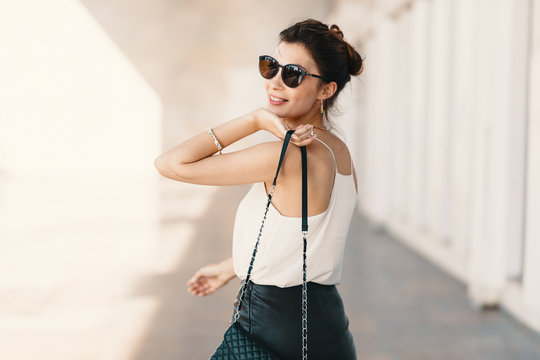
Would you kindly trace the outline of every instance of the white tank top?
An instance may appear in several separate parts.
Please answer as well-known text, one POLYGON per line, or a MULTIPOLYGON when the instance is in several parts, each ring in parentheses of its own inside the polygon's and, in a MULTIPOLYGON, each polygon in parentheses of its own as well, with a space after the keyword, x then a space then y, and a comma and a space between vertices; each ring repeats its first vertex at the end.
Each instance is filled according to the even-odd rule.
MULTIPOLYGON (((338 174, 336 161, 332 149, 321 140, 316 138, 332 152, 335 169, 335 179, 328 208, 324 212, 308 217, 308 226, 306 260, 307 281, 331 285, 340 283, 344 250, 351 221, 357 202, 357 197, 352 170, 352 156, 351 160, 351 175, 338 174)), ((302 264, 303 244, 301 228, 301 217, 282 216, 271 203, 266 217, 251 274, 251 280, 256 284, 286 287, 302 284, 302 264)), ((234 271, 241 280, 245 279, 266 207, 268 196, 263 182, 254 183, 241 201, 237 210, 234 226, 232 248, 234 271)))

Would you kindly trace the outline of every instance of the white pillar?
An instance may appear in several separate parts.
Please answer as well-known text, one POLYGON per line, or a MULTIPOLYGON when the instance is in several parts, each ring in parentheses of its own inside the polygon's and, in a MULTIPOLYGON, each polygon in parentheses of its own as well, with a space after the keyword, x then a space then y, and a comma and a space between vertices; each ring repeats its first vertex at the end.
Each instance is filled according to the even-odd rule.
POLYGON ((476 56, 477 62, 475 82, 477 84, 475 124, 475 135, 476 143, 475 152, 473 198, 473 213, 472 234, 469 261, 469 282, 468 291, 473 303, 486 305, 498 303, 507 278, 507 252, 512 241, 520 241, 519 224, 515 223, 515 213, 521 213, 523 202, 520 181, 515 180, 517 176, 511 173, 519 170, 524 154, 519 142, 523 135, 523 124, 524 120, 523 103, 519 98, 519 89, 525 88, 525 66, 516 66, 516 56, 522 56, 526 48, 526 41, 515 41, 513 31, 519 23, 526 20, 517 15, 515 2, 511 3, 503 0, 493 1, 484 0, 477 3, 478 36, 476 44, 477 51, 476 56), (517 89, 518 95, 511 93, 517 89))
MULTIPOLYGON (((510 91, 505 91, 503 87, 498 89, 499 98, 507 101, 505 108, 506 124, 503 130, 508 138, 506 173, 508 177, 505 185, 507 188, 506 197, 507 204, 505 217, 507 221, 507 234, 508 243, 505 269, 507 278, 521 278, 523 264, 524 238, 525 203, 526 153, 527 122, 528 112, 529 80, 530 34, 530 0, 519 0, 500 8, 500 17, 506 17, 509 30, 501 29, 503 38, 509 49, 505 65, 510 70, 506 73, 510 91)), ((532 95, 529 100, 536 99, 532 95)))
POLYGON ((426 143, 425 124, 427 120, 426 112, 428 93, 428 57, 429 45, 428 40, 430 29, 429 7, 431 6, 427 0, 417 0, 411 10, 411 38, 409 56, 411 57, 410 72, 410 78, 415 80, 410 82, 410 133, 410 158, 409 162, 410 166, 409 201, 407 205, 408 221, 413 231, 422 231, 425 227, 425 202, 426 197, 425 184, 426 178, 425 173, 426 153, 425 149, 426 143))
POLYGON ((540 330, 540 220, 540 103, 537 99, 540 99, 540 0, 534 0, 532 22, 532 40, 531 44, 529 102, 528 145, 527 179, 526 224, 525 239, 526 237, 525 249, 523 285, 524 297, 525 302, 534 314, 536 321, 536 327, 540 330))
POLYGON ((436 240, 443 241, 449 239, 449 213, 450 201, 448 181, 449 175, 449 161, 448 157, 449 139, 449 121, 451 108, 449 100, 450 68, 451 40, 450 21, 451 15, 451 0, 438 0, 431 3, 431 17, 430 46, 428 74, 428 86, 427 119, 426 123, 427 178, 426 189, 427 195, 426 210, 428 230, 431 236, 436 240))
POLYGON ((410 119, 409 106, 411 98, 410 90, 410 84, 416 80, 410 76, 411 53, 410 44, 410 12, 403 12, 394 22, 395 35, 394 46, 395 46, 392 69, 394 75, 392 81, 392 100, 386 105, 390 109, 389 120, 392 125, 387 135, 392 148, 391 159, 392 175, 389 182, 394 195, 391 200, 390 221, 404 222, 406 218, 406 213, 408 198, 408 185, 410 178, 409 164, 408 160, 410 149, 410 119))
POLYGON ((370 71, 366 75, 366 82, 371 90, 365 95, 369 96, 365 138, 366 148, 366 166, 363 170, 366 182, 365 197, 365 213, 375 222, 382 222, 389 217, 390 210, 389 205, 392 197, 391 180, 392 175, 391 168, 392 138, 390 120, 391 114, 389 105, 393 100, 394 75, 392 71, 395 46, 394 41, 395 37, 394 24, 385 17, 381 16, 377 32, 369 44, 368 56, 365 64, 370 67, 370 71))
POLYGON ((472 183, 473 176, 472 157, 475 142, 474 133, 474 117, 475 97, 474 86, 470 86, 475 76, 475 49, 476 45, 475 38, 477 23, 474 2, 467 0, 456 0, 454 4, 454 17, 452 22, 454 51, 450 54, 451 68, 450 82, 451 80, 452 107, 450 147, 452 154, 451 158, 450 191, 452 198, 451 219, 452 217, 452 250, 460 260, 465 261, 467 254, 470 235, 472 183))

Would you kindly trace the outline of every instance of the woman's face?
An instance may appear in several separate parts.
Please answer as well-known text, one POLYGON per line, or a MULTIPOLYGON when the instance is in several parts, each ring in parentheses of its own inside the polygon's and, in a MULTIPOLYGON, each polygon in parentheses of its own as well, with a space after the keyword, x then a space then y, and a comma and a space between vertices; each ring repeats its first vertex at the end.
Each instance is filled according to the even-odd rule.
MULTIPOLYGON (((320 79, 310 76, 305 76, 299 86, 295 88, 289 88, 283 82, 281 76, 282 69, 280 68, 278 74, 271 79, 265 80, 265 86, 267 97, 268 108, 278 116, 284 118, 295 118, 306 114, 315 108, 318 111, 320 104, 317 100, 320 92, 320 79)), ((281 65, 292 64, 300 65, 309 73, 320 75, 320 72, 315 62, 303 45, 296 43, 281 42, 272 55, 281 65)))

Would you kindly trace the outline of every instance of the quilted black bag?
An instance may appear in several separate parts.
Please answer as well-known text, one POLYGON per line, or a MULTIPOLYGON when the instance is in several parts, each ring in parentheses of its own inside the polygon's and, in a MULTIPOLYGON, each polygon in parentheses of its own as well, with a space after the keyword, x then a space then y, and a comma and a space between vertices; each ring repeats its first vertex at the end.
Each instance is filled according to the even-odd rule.
MULTIPOLYGON (((274 354, 263 344, 251 337, 249 333, 238 324, 239 312, 243 299, 247 284, 249 282, 258 245, 266 217, 276 185, 276 181, 279 173, 289 140, 295 130, 290 130, 286 133, 275 177, 274 178, 272 188, 268 196, 265 213, 262 222, 247 273, 246 277, 243 281, 240 290, 240 294, 231 325, 226 331, 222 342, 212 356, 210 360, 268 360, 280 359, 274 354)), ((305 146, 301 146, 302 170, 302 222, 303 244, 303 260, 302 305, 302 356, 304 360, 307 359, 307 295, 306 272, 306 253, 307 241, 306 239, 308 227, 307 218, 307 155, 305 146)))

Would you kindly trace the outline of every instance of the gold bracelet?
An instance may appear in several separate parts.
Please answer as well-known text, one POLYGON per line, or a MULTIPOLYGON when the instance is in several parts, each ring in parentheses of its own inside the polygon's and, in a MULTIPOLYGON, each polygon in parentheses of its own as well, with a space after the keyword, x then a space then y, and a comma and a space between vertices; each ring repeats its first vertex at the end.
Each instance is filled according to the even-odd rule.
POLYGON ((212 137, 215 144, 219 152, 221 156, 222 154, 222 147, 215 135, 212 129, 210 128, 208 128, 206 129, 211 137, 212 137))

